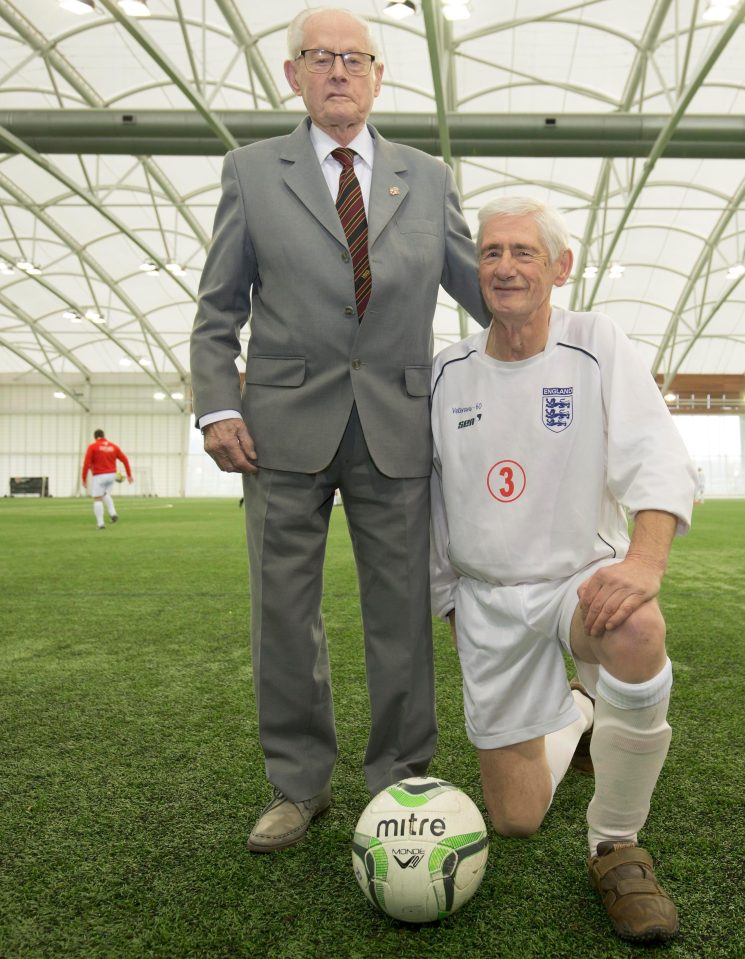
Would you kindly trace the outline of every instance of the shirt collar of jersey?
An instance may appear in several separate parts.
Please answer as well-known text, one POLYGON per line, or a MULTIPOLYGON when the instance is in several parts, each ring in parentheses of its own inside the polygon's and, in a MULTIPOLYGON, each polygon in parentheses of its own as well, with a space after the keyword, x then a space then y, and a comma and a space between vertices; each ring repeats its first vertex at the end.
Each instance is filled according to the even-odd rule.
POLYGON ((489 334, 489 327, 477 333, 477 349, 480 357, 488 363, 509 369, 517 370, 536 362, 553 350, 559 340, 565 325, 566 311, 556 306, 552 306, 547 340, 543 350, 534 355, 522 360, 502 361, 486 353, 489 334))
MULTIPOLYGON (((339 147, 338 143, 312 122, 310 128, 310 135, 312 144, 321 165, 330 155, 331 151, 339 147)), ((374 153, 374 141, 368 128, 365 124, 359 134, 348 144, 348 148, 354 150, 368 166, 372 170, 374 153)))

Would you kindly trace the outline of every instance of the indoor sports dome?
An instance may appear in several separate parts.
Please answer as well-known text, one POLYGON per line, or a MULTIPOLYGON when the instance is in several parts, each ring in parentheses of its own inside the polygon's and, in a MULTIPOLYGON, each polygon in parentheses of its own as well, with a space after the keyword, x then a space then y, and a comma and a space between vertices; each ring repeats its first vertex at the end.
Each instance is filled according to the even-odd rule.
MULTIPOLYGON (((224 153, 240 145, 291 131, 305 113, 283 76, 288 21, 310 3, 286 0, 0 0, 0 480, 5 495, 42 485, 54 497, 82 495, 78 476, 85 447, 99 427, 127 452, 137 481, 120 489, 123 496, 239 496, 239 477, 221 473, 205 455, 191 413, 188 347, 200 275, 211 233, 224 153)), ((607 312, 622 326, 655 376, 711 496, 745 496, 745 0, 466 0, 347 0, 341 5, 369 19, 383 55, 386 75, 371 118, 383 135, 442 157, 454 172, 472 231, 481 205, 498 196, 531 194, 558 206, 570 226, 575 263, 572 279, 554 297, 558 305, 607 312)), ((435 319, 435 351, 477 328, 442 291, 435 319)))

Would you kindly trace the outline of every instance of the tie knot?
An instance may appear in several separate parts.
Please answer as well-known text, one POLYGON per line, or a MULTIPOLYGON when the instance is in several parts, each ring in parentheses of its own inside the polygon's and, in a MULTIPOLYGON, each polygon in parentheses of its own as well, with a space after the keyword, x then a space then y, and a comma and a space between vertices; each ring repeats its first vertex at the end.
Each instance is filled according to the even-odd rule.
POLYGON ((355 151, 348 148, 336 148, 331 152, 331 156, 335 158, 340 163, 345 170, 353 166, 353 159, 356 154, 355 151))

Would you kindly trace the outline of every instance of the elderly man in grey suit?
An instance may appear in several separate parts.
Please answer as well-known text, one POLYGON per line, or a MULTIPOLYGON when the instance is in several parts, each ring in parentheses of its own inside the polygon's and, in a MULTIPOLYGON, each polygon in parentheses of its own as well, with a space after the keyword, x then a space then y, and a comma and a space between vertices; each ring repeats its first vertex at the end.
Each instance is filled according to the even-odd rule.
POLYGON ((387 141, 366 121, 382 81, 383 65, 366 21, 338 7, 304 10, 290 25, 285 73, 292 90, 302 97, 309 115, 291 134, 241 148, 226 155, 212 243, 202 277, 191 348, 194 407, 206 450, 222 470, 243 472, 250 574, 252 656, 260 741, 274 795, 251 831, 247 847, 254 852, 274 851, 296 843, 330 803, 337 744, 325 630, 321 613, 323 559, 335 489, 341 492, 358 570, 371 720, 363 771, 372 794, 401 778, 425 774, 436 745, 431 624, 428 594, 430 435, 429 406, 433 316, 440 284, 470 313, 487 325, 474 265, 475 252, 449 169, 438 159, 387 141), (250 315, 245 388, 241 397, 236 359, 240 353, 239 334, 250 315))

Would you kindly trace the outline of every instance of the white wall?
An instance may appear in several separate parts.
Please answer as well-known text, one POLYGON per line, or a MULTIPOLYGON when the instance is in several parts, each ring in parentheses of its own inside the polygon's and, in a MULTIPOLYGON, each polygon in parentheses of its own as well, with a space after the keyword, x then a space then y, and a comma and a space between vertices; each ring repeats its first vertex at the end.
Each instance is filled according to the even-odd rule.
POLYGON ((721 497, 745 497, 745 417, 733 415, 675 415, 673 419, 681 434, 696 467, 700 467, 704 471, 706 496, 721 497))
MULTIPOLYGON (((69 384, 69 392, 77 391, 91 411, 87 412, 69 397, 63 400, 53 398, 53 386, 41 378, 35 383, 30 377, 16 383, 3 376, 0 380, 0 493, 8 495, 10 477, 48 476, 50 493, 54 496, 83 495, 79 477, 86 447, 93 439, 93 431, 100 428, 128 457, 136 481, 131 485, 124 483, 117 490, 117 495, 184 496, 190 415, 179 410, 172 400, 153 400, 154 386, 150 383, 128 381, 124 378, 100 378, 86 384, 69 384)), ((174 390, 184 387, 174 383, 174 390)))

